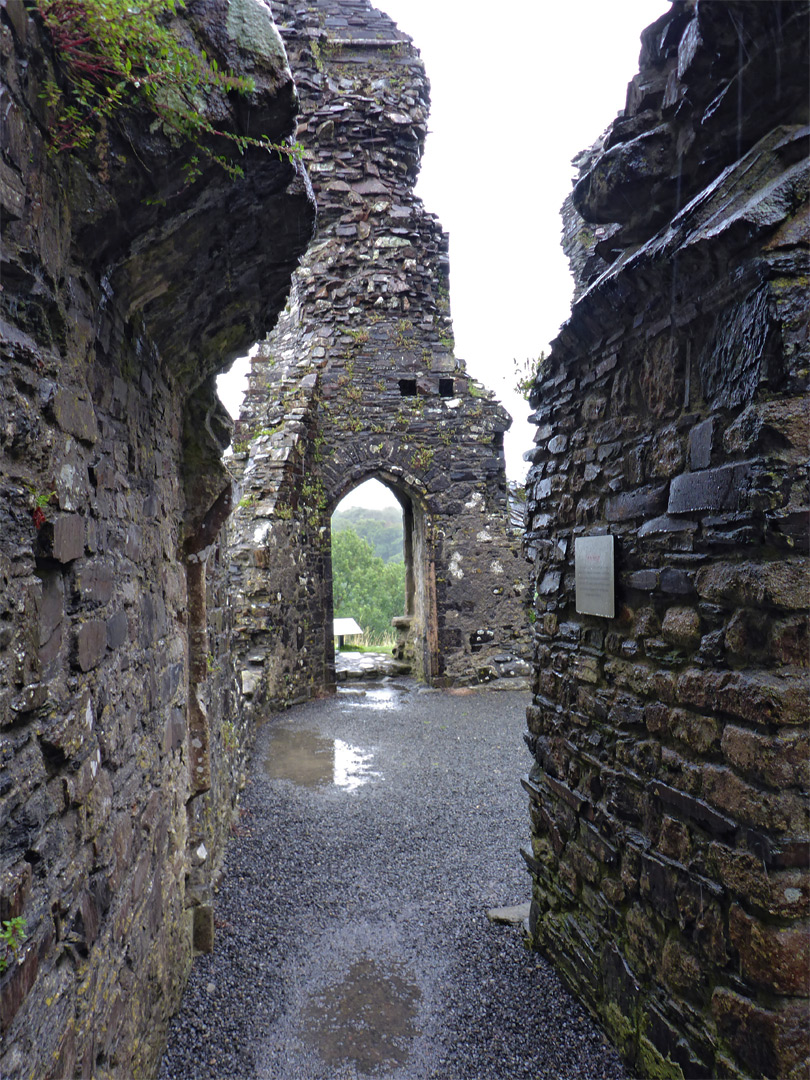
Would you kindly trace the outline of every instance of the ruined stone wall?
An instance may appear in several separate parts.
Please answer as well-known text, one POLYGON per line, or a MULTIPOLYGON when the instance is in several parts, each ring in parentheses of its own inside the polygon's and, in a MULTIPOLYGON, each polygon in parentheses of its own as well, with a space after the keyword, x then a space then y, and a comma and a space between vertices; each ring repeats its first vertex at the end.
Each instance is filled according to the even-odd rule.
POLYGON ((403 505, 412 567, 410 646, 416 674, 436 684, 499 682, 517 686, 528 672, 524 564, 516 537, 509 532, 502 438, 511 420, 490 393, 473 380, 453 351, 446 234, 413 193, 427 126, 428 85, 421 59, 408 38, 365 0, 312 0, 304 4, 274 5, 302 97, 301 138, 319 205, 319 233, 297 272, 290 306, 252 364, 249 391, 237 430, 237 458, 244 459, 243 507, 236 516, 236 564, 242 566, 244 685, 269 697, 305 694, 334 682, 329 516, 341 498, 362 481, 374 476, 393 489, 403 505), (295 581, 293 610, 280 576, 295 581))
MULTIPOLYGON (((313 429, 311 384, 301 385, 296 370, 286 379, 283 370, 273 365, 273 381, 265 383, 265 391, 271 386, 275 409, 258 420, 249 444, 243 440, 244 412, 237 428, 233 468, 239 479, 242 498, 228 527, 228 546, 230 592, 236 620, 235 650, 238 657, 240 690, 250 713, 267 703, 287 705, 315 697, 324 684, 324 669, 331 644, 331 627, 323 618, 323 591, 332 567, 323 538, 321 515, 302 494, 308 440, 313 429)), ((260 358, 253 361, 253 388, 263 366, 260 358)))
POLYGON ((574 247, 579 297, 533 389, 535 444, 527 487, 527 547, 536 568, 535 675, 527 738, 536 761, 527 779, 533 831, 531 934, 643 1075, 677 1077, 806 1075, 808 1044, 809 907, 808 858, 808 442, 808 9, 806 3, 675 3, 642 37, 640 72, 629 85, 626 110, 586 156, 566 216, 566 244, 574 247), (574 558, 576 538, 609 533, 616 539, 616 617, 610 619, 576 613, 574 558))
MULTIPOLYGON (((183 150, 139 110, 126 108, 87 154, 50 156, 44 134, 54 125, 42 98, 56 61, 35 19, 18 0, 0 8, 0 205, 3 251, 0 278, 0 919, 25 918, 28 938, 0 978, 0 1073, 5 1078, 148 1076, 161 1049, 167 1016, 179 999, 195 944, 206 948, 211 927, 207 902, 241 771, 240 737, 224 587, 213 580, 217 532, 230 504, 231 481, 219 460, 231 431, 214 395, 213 374, 272 326, 315 216, 307 186, 290 163, 262 152, 247 153, 244 178, 233 182, 211 165, 191 188, 182 178, 183 150)), ((191 45, 256 79, 256 91, 243 103, 212 99, 208 105, 218 124, 243 132, 245 118, 278 141, 294 131, 295 96, 291 76, 266 6, 254 0, 229 5, 213 0, 195 5, 193 21, 175 24, 191 45)))

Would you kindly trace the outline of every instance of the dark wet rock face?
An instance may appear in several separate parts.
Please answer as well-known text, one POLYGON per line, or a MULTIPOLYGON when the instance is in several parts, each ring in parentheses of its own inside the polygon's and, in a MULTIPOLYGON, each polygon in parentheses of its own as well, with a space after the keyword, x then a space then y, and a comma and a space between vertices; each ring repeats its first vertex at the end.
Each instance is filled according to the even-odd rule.
POLYGON ((596 146, 580 157, 580 176, 564 209, 565 245, 575 274, 577 301, 532 392, 537 446, 530 454, 526 543, 536 567, 535 677, 527 736, 535 760, 526 784, 532 802, 533 939, 555 962, 573 989, 602 1020, 626 1058, 645 1075, 688 1077, 719 1075, 798 1076, 808 1053, 807 671, 808 579, 808 491, 803 469, 808 445, 808 7, 806 3, 678 3, 643 35, 640 71, 629 85, 626 108, 596 146), (607 533, 615 537, 616 618, 578 615, 574 563, 576 538, 607 533))
MULTIPOLYGON (((162 1046, 167 1015, 180 998, 194 944, 203 944, 209 895, 239 777, 238 723, 222 593, 205 580, 204 560, 226 512, 231 483, 219 460, 231 427, 216 401, 212 376, 272 325, 313 227, 314 207, 302 170, 273 154, 249 152, 236 182, 207 164, 197 184, 183 185, 184 152, 136 108, 125 110, 86 155, 48 155, 43 88, 56 63, 33 15, 17 0, 0 9, 0 224, 3 246, 0 298, 0 893, 0 920, 24 917, 29 938, 0 978, 0 1075, 43 1077, 148 1075, 162 1046)), ((257 82, 249 101, 211 101, 217 123, 238 132, 248 123, 278 142, 295 132, 295 88, 268 9, 256 1, 202 0, 178 29, 190 44, 257 82)))
POLYGON ((609 242, 613 250, 644 239, 671 220, 694 196, 707 187, 731 162, 741 158, 778 125, 807 122, 808 57, 805 46, 806 13, 801 3, 779 2, 766 4, 706 3, 696 5, 694 14, 681 2, 642 34, 641 72, 629 83, 625 111, 608 130, 601 152, 577 182, 572 196, 576 209, 589 223, 622 226, 609 242))

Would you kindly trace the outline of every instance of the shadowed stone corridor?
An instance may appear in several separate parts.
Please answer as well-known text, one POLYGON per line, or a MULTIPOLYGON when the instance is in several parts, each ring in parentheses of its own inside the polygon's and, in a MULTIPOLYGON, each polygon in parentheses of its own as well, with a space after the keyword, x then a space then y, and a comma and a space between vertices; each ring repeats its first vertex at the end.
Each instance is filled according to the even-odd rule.
MULTIPOLYGON (((623 1076, 617 1057, 517 931, 488 923, 486 910, 528 901, 530 938, 640 1074, 678 1079, 806 1076, 810 1050, 810 784, 807 446, 810 442, 808 0, 677 0, 645 33, 622 113, 576 163, 578 178, 562 213, 576 301, 528 389, 534 434, 520 539, 503 464, 508 415, 454 353, 447 234, 413 191, 427 129, 428 79, 416 45, 367 0, 198 0, 172 15, 169 4, 121 5, 134 17, 157 10, 191 57, 243 78, 250 97, 185 84, 189 104, 240 152, 236 179, 201 147, 200 175, 147 96, 133 94, 85 150, 57 152, 51 90, 70 79, 72 47, 87 38, 103 71, 113 20, 87 21, 98 0, 58 0, 72 14, 61 45, 44 17, 52 0, 0 0, 0 1074, 3 1080, 154 1077, 191 968, 195 968, 163 1067, 164 1080, 389 1076, 446 1080, 623 1076), (400 629, 415 681, 343 690, 273 719, 273 712, 334 690, 331 511, 370 477, 388 486, 402 509, 406 590, 400 629), (216 394, 215 377, 255 345, 247 400, 235 430, 216 394), (605 552, 594 606, 588 551, 605 552), (307 161, 281 145, 300 135, 307 161)), ((497 196, 541 212, 536 178, 475 152, 468 166, 498 181, 497 196)), ((511 64, 489 62, 481 90, 511 108, 511 64)), ((538 97, 525 139, 537 141, 566 102, 538 97)), ((506 287, 481 306, 481 318, 510 316, 516 299, 506 287)))

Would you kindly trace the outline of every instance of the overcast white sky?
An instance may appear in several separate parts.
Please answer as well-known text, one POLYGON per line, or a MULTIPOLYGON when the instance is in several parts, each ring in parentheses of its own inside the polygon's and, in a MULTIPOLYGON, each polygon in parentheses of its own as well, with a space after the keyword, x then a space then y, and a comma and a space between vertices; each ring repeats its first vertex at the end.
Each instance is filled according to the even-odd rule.
POLYGON ((669 8, 669 0, 566 0, 500 0, 485 7, 467 0, 376 0, 419 47, 431 82, 430 129, 417 193, 450 233, 451 299, 457 355, 465 360, 471 374, 495 391, 515 420, 506 440, 507 472, 511 479, 523 479, 526 467, 521 454, 531 446, 533 430, 526 422, 529 405, 514 393, 514 365, 545 350, 569 312, 573 285, 560 246, 560 207, 572 184, 571 158, 594 141, 624 105, 627 84, 638 69, 639 33, 669 8))

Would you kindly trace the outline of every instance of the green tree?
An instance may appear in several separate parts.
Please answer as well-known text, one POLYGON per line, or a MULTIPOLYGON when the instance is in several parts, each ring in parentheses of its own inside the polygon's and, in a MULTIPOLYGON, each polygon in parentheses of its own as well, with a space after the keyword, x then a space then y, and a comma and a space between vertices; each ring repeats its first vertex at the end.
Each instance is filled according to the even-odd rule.
POLYGON ((335 617, 353 617, 367 633, 384 634, 390 631, 392 617, 404 614, 405 596, 405 568, 403 563, 385 563, 375 554, 370 544, 355 533, 353 529, 347 528, 333 534, 332 543, 333 599, 335 617))
POLYGON ((403 531, 401 511, 394 509, 372 509, 360 507, 354 507, 347 510, 336 510, 332 519, 333 533, 349 528, 353 529, 356 534, 370 543, 376 555, 386 563, 403 560, 403 531))

